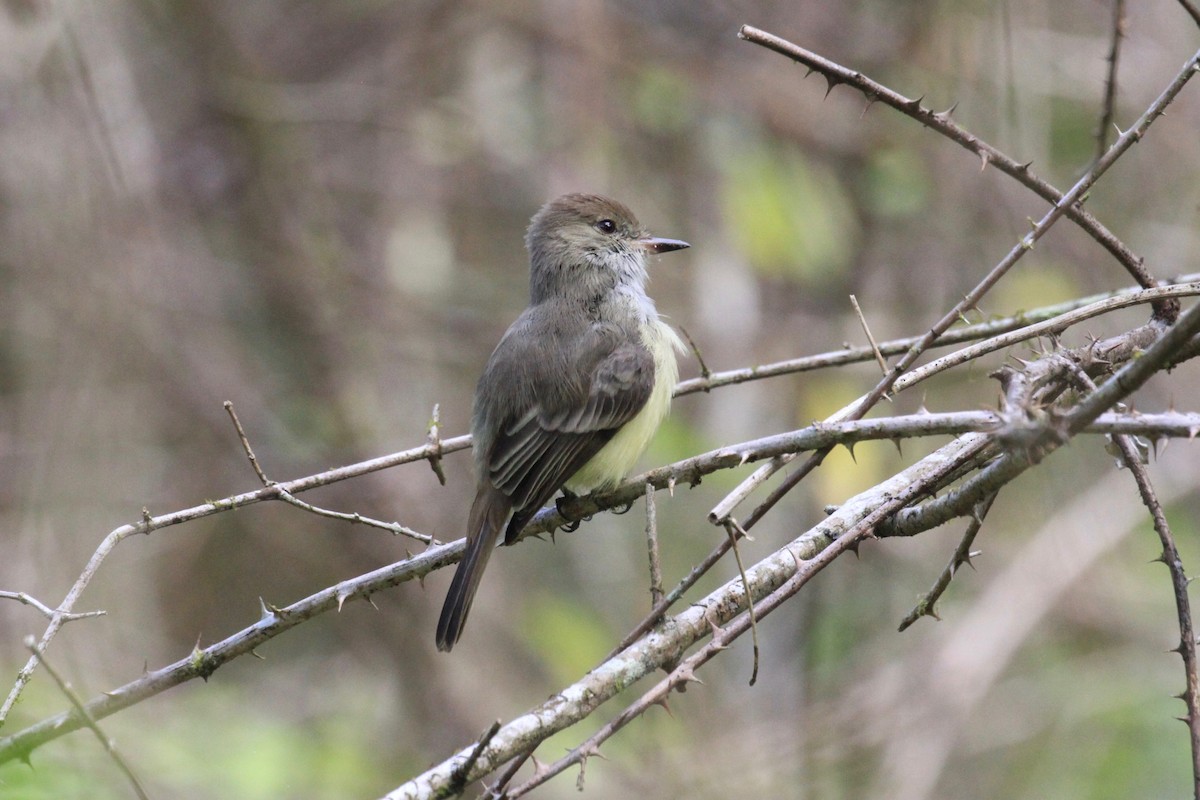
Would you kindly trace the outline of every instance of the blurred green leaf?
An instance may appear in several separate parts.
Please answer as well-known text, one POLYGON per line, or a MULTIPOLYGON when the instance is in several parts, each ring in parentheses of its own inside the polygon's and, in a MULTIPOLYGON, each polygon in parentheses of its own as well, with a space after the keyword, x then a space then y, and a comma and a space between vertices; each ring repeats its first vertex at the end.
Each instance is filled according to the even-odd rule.
POLYGON ((866 200, 873 212, 880 217, 891 218, 911 217, 927 209, 931 186, 928 172, 917 154, 911 150, 899 148, 873 150, 866 172, 866 200))
POLYGON ((1097 114, 1093 103, 1085 104, 1075 99, 1056 98, 1051 104, 1049 119, 1050 150, 1053 163, 1060 168, 1077 170, 1085 167, 1094 154, 1097 114))
POLYGON ((526 623, 521 627, 553 676, 556 684, 568 684, 591 669, 611 641, 611 633, 597 622, 597 615, 574 600, 562 595, 542 594, 531 601, 528 607, 526 623))
POLYGON ((831 281, 846 269, 854 253, 854 245, 858 237, 858 223, 847 192, 834 172, 821 165, 810 163, 799 150, 785 145, 774 146, 758 145, 729 155, 723 187, 723 205, 731 232, 755 269, 770 277, 791 277, 810 284, 823 284, 831 281))

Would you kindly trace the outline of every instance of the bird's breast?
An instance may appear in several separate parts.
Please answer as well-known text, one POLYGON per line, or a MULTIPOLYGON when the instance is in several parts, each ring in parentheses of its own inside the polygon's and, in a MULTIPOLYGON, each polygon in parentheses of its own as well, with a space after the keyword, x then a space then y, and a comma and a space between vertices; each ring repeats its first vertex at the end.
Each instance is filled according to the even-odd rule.
POLYGON ((683 344, 677 333, 656 315, 639 326, 642 342, 652 354, 655 366, 654 384, 647 402, 637 414, 617 432, 609 442, 565 484, 572 492, 583 493, 599 488, 608 488, 622 480, 627 475, 646 448, 670 407, 673 391, 678 379, 677 351, 683 351, 683 344))

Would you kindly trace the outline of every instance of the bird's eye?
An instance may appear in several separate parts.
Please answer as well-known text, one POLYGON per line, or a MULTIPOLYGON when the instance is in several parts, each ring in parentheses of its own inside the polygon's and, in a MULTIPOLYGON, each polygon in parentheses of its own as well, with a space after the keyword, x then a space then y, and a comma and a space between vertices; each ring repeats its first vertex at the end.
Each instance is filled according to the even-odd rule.
POLYGON ((616 223, 610 219, 603 219, 595 223, 594 227, 600 232, 606 234, 611 234, 615 232, 617 228, 616 223))

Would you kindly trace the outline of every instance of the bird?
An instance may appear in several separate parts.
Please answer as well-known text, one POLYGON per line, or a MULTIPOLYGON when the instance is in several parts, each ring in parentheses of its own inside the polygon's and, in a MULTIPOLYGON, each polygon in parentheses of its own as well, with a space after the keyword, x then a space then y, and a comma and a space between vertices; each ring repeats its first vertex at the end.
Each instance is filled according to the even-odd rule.
POLYGON ((572 495, 611 488, 628 474, 668 411, 678 374, 676 354, 684 349, 678 334, 664 321, 646 290, 648 256, 689 248, 688 242, 651 236, 627 207, 611 198, 576 192, 545 203, 532 218, 525 237, 530 263, 529 304, 503 335, 490 357, 475 389, 471 426, 477 490, 468 515, 465 550, 452 579, 437 626, 437 649, 449 652, 459 640, 482 575, 502 530, 505 544, 512 544, 537 511, 561 489, 572 495))

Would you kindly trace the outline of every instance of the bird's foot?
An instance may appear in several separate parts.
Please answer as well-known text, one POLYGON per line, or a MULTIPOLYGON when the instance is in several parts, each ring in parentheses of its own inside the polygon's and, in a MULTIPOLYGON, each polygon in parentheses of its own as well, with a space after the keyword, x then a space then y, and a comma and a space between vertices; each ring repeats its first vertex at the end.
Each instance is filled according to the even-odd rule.
MULTIPOLYGON (((567 507, 578 496, 565 488, 562 489, 563 496, 555 499, 555 505, 560 515, 567 517, 571 516, 567 507)), ((566 532, 575 532, 580 526, 582 519, 577 519, 560 526, 566 532)))

